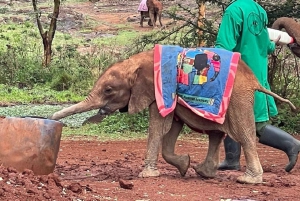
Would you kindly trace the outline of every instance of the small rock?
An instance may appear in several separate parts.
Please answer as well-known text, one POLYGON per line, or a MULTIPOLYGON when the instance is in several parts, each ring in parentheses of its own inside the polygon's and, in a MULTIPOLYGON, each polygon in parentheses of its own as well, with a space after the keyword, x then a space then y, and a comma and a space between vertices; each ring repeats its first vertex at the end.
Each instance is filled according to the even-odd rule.
POLYGON ((82 192, 82 188, 80 184, 78 183, 71 183, 68 187, 68 189, 75 193, 81 193, 82 192))
POLYGON ((31 176, 29 175, 34 175, 33 171, 29 169, 25 169, 22 173, 24 175, 31 176))
POLYGON ((134 185, 131 183, 129 183, 129 182, 122 179, 119 179, 119 184, 121 188, 128 189, 132 189, 134 185))
POLYGON ((4 194, 4 190, 2 189, 0 189, 0 196, 3 196, 4 194))
POLYGON ((9 173, 17 173, 17 170, 16 169, 12 167, 8 167, 7 169, 9 173))
POLYGON ((43 195, 46 199, 50 199, 51 197, 49 194, 45 193, 43 195))
POLYGON ((132 16, 127 18, 127 22, 135 22, 140 20, 135 16, 132 16))
POLYGON ((36 194, 35 190, 33 189, 27 189, 27 193, 32 194, 36 194))
POLYGON ((55 182, 56 186, 61 187, 62 185, 60 182, 60 180, 57 174, 53 173, 50 173, 48 176, 48 183, 51 179, 52 180, 55 182))

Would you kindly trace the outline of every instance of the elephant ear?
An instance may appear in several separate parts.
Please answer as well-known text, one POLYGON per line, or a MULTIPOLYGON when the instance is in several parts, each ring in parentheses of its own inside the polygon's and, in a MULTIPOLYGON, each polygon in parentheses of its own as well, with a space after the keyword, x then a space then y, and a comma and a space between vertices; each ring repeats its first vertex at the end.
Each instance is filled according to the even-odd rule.
POLYGON ((149 107, 150 104, 155 101, 154 82, 153 62, 145 62, 141 64, 140 64, 138 68, 135 71, 130 81, 130 85, 132 86, 131 91, 131 95, 128 106, 128 113, 131 114, 137 113, 149 107))

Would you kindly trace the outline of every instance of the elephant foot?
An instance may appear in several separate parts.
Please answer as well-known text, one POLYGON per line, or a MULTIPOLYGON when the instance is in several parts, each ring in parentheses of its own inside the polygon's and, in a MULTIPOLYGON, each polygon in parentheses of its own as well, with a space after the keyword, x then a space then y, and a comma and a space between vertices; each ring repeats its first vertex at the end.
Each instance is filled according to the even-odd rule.
POLYGON ((149 167, 145 167, 142 172, 139 173, 138 177, 143 178, 152 177, 156 177, 160 176, 160 172, 155 168, 151 167, 147 166, 149 167))
POLYGON ((179 156, 176 162, 177 162, 175 166, 179 171, 182 177, 185 176, 186 173, 190 165, 190 156, 188 155, 181 155, 183 156, 179 156))
POLYGON ((152 22, 149 18, 148 25, 149 26, 153 26, 152 22))
POLYGON ((213 166, 209 166, 204 163, 200 163, 193 167, 193 168, 196 172, 198 175, 208 178, 214 178, 216 174, 217 170, 217 167, 213 168, 213 166))
POLYGON ((245 184, 255 184, 262 183, 262 173, 261 175, 253 176, 250 175, 245 173, 244 175, 240 176, 237 178, 237 182, 245 184))
POLYGON ((188 154, 186 155, 167 154, 165 154, 163 153, 163 157, 167 163, 168 163, 176 167, 179 171, 181 175, 181 176, 185 176, 186 173, 190 165, 190 156, 188 154))

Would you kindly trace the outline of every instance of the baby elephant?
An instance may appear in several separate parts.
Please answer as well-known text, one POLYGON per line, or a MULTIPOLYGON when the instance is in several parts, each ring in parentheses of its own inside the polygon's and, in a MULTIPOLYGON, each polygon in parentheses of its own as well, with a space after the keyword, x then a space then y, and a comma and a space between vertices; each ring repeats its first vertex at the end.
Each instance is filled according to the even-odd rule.
POLYGON ((142 0, 139 7, 138 11, 139 11, 141 15, 140 22, 140 26, 143 27, 143 22, 145 17, 150 17, 150 19, 148 21, 148 25, 151 26, 156 27, 156 22, 158 17, 158 19, 161 27, 162 25, 161 19, 162 11, 163 7, 161 2, 157 0, 142 0))

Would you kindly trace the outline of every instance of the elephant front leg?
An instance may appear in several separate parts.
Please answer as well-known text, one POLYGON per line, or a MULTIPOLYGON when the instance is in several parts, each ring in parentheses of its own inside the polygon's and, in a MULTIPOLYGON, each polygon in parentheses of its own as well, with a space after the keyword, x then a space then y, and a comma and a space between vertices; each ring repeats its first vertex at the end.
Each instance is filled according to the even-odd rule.
POLYGON ((162 150, 162 155, 165 160, 165 161, 174 166, 178 169, 182 177, 183 176, 185 175, 189 167, 190 163, 190 159, 189 155, 177 155, 174 153, 175 149, 175 145, 178 137, 183 126, 183 122, 179 120, 177 121, 173 119, 172 127, 171 128, 169 132, 163 137, 162 150))
POLYGON ((157 169, 157 166, 156 166, 158 158, 159 153, 159 149, 162 142, 163 134, 167 133, 170 129, 173 117, 173 115, 169 115, 165 118, 160 115, 157 107, 155 102, 150 105, 149 110, 149 131, 148 138, 146 155, 145 160, 145 166, 141 173, 140 172, 139 177, 155 177, 160 175, 160 173, 157 169))
POLYGON ((161 139, 160 135, 155 135, 158 133, 153 133, 149 128, 149 135, 148 139, 147 148, 146 157, 144 161, 145 162, 145 166, 143 170, 139 173, 139 177, 156 177, 160 175, 160 173, 157 168, 157 162, 158 158, 159 150, 161 139))
POLYGON ((209 143, 208 152, 206 158, 204 162, 196 165, 196 166, 193 167, 197 174, 207 178, 214 178, 216 174, 219 163, 219 153, 220 145, 224 135, 224 133, 215 131, 217 132, 213 132, 209 133, 209 143))

